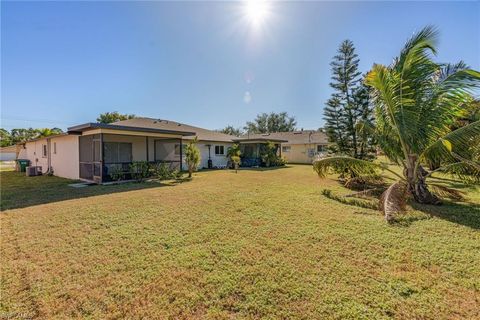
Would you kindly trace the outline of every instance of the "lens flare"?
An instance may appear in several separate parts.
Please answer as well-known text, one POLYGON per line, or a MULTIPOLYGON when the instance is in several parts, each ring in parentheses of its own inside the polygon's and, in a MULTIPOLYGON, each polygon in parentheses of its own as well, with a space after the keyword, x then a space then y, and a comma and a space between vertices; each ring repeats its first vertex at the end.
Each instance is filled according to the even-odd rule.
POLYGON ((246 0, 244 9, 245 11, 245 15, 248 21, 253 27, 258 28, 262 26, 266 21, 271 14, 271 6, 270 2, 263 0, 246 0))

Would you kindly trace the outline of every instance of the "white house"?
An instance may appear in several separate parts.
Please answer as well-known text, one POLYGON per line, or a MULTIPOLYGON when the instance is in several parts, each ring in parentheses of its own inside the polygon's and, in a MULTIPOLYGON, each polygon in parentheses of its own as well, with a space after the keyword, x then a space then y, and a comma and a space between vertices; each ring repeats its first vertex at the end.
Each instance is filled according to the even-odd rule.
POLYGON ((182 169, 186 168, 183 153, 184 145, 196 137, 202 157, 201 168, 208 168, 210 159, 211 167, 225 167, 227 163, 226 151, 233 144, 232 140, 233 136, 172 121, 148 118, 136 118, 109 124, 88 123, 68 128, 67 133, 32 140, 21 144, 18 158, 30 160, 32 166, 39 166, 44 174, 48 172, 61 177, 98 182, 105 182, 111 179, 110 174, 116 167, 128 172, 130 164, 134 161, 161 162, 167 163, 172 167, 182 169))

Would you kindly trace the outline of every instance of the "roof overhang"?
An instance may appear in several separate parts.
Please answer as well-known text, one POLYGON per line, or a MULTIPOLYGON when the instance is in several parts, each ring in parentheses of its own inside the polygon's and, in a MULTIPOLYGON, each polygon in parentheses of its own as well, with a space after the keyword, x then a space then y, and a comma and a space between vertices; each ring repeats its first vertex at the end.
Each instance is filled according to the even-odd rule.
POLYGON ((266 138, 239 138, 237 139, 231 139, 235 142, 242 143, 269 143, 267 142, 285 143, 289 141, 287 140, 280 139, 266 138))
POLYGON ((142 127, 126 126, 100 123, 86 123, 79 125, 67 128, 69 134, 81 134, 86 131, 90 130, 99 129, 107 129, 121 131, 132 131, 148 133, 173 134, 176 135, 187 136, 191 136, 196 134, 191 132, 172 130, 159 129, 142 127))

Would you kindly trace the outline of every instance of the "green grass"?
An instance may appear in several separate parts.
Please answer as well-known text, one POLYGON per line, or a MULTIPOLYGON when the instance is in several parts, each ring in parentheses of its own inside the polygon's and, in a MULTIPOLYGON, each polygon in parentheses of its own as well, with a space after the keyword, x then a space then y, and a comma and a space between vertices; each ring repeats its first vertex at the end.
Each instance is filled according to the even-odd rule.
MULTIPOLYGON (((131 184, 74 189, 66 186, 70 181, 53 177, 24 177, 14 172, 2 172, 1 257, 1 292, 0 317, 67 318, 162 318, 185 319, 197 318, 300 319, 427 319, 478 318, 480 295, 480 196, 477 188, 456 185, 467 193, 467 203, 446 203, 439 207, 418 207, 406 216, 403 224, 387 225, 378 211, 339 203, 322 195, 323 188, 339 194, 350 193, 333 179, 318 179, 310 166, 299 165, 275 170, 210 171, 195 174, 192 181, 166 186, 155 183, 131 184)), ((450 185, 457 182, 442 180, 450 185)))

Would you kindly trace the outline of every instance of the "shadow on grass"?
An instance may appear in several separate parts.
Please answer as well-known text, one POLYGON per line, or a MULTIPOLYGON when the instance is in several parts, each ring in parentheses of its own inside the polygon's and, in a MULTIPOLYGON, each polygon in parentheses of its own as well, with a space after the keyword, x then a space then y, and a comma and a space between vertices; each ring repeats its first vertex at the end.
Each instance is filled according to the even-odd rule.
POLYGON ((378 210, 378 200, 377 202, 355 198, 348 198, 343 196, 335 195, 331 190, 325 189, 323 190, 322 191, 322 195, 332 200, 334 200, 343 204, 359 207, 367 209, 378 210))
POLYGON ((156 181, 148 182, 133 182, 109 185, 95 185, 79 188, 75 188, 68 185, 77 182, 77 181, 51 176, 44 176, 26 177, 24 173, 20 173, 11 171, 0 172, 1 189, 0 194, 0 211, 15 209, 67 200, 83 198, 109 194, 139 190, 153 188, 172 186, 192 180, 188 178, 183 178, 175 181, 163 182, 156 181))
POLYGON ((414 209, 425 213, 431 216, 446 220, 455 223, 463 225, 475 229, 480 229, 480 205, 471 203, 467 203, 453 202, 445 200, 442 205, 426 205, 414 203, 411 204, 414 209))
MULTIPOLYGON (((409 212, 400 215, 392 222, 392 226, 407 227, 413 223, 418 221, 430 219, 431 217, 435 217, 475 229, 480 229, 480 205, 472 203, 458 202, 443 200, 445 202, 441 205, 425 205, 412 202, 410 204, 413 209, 420 212, 409 212)), ((322 195, 330 199, 346 205, 354 206, 367 209, 378 210, 378 200, 367 200, 337 195, 330 190, 324 189, 322 191, 322 195)))
POLYGON ((292 168, 287 165, 283 166, 269 167, 241 167, 237 170, 241 170, 243 171, 247 170, 256 171, 268 171, 285 169, 292 168))

